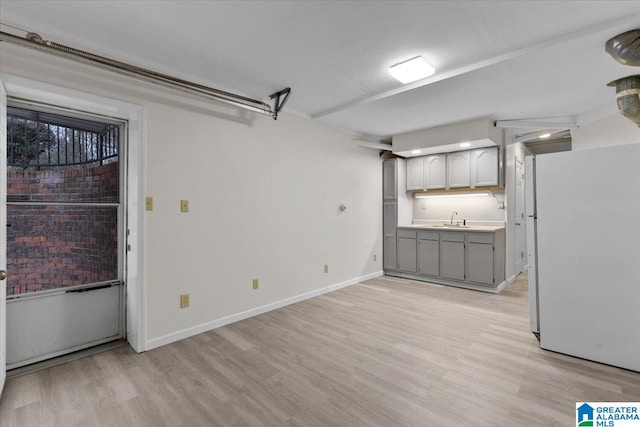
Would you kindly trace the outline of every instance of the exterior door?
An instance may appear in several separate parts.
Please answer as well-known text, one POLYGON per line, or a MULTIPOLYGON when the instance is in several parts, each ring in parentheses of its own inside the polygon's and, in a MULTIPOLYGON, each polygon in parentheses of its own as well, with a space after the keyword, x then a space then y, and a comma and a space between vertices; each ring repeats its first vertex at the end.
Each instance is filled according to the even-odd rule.
POLYGON ((6 91, 2 80, 0 80, 0 397, 1 397, 6 377, 6 222, 6 136, 7 127, 6 118, 7 100, 6 91))
POLYGON ((6 154, 3 158, 8 166, 2 178, 6 186, 6 238, 8 279, 6 285, 6 366, 9 370, 124 337, 123 248, 124 236, 122 199, 123 179, 120 137, 123 127, 122 123, 103 118, 53 109, 47 106, 37 107, 14 100, 6 110, 6 154))

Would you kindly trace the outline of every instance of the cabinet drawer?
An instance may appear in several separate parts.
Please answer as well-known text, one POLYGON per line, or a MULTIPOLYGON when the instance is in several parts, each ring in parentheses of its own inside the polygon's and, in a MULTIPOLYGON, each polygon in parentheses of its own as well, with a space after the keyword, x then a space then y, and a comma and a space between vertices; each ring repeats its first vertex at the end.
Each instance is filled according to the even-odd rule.
POLYGON ((397 231, 397 236, 400 238, 411 238, 415 239, 417 234, 417 231, 413 230, 403 229, 399 228, 397 231))
POLYGON ((455 233, 442 233, 442 241, 455 242, 464 242, 464 233, 459 233, 453 232, 455 233))
POLYGON ((418 234, 418 239, 425 240, 439 240, 439 233, 437 232, 420 231, 418 234))
POLYGON ((493 244, 494 242, 494 235, 489 233, 485 234, 475 233, 470 233, 466 236, 468 236, 468 242, 471 243, 476 243, 493 244))

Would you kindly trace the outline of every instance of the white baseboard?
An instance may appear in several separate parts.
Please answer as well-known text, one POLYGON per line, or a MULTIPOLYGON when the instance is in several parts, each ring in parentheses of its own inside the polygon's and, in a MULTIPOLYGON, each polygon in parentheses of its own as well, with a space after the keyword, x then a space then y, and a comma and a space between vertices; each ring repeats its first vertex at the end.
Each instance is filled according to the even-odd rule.
POLYGON ((312 291, 278 301, 211 321, 146 341, 145 350, 150 350, 205 332, 270 311, 327 293, 383 275, 384 271, 379 271, 355 278, 312 291))
POLYGON ((515 274, 508 278, 506 281, 505 287, 509 285, 514 282, 517 277, 520 273, 516 274, 515 274))
POLYGON ((508 280, 503 281, 496 286, 477 285, 472 283, 466 283, 455 281, 438 278, 429 277, 429 278, 415 274, 392 271, 388 271, 384 274, 394 277, 399 277, 423 282, 426 284, 433 284, 450 286, 496 294, 500 292, 512 282, 514 281, 516 276, 513 276, 508 280))

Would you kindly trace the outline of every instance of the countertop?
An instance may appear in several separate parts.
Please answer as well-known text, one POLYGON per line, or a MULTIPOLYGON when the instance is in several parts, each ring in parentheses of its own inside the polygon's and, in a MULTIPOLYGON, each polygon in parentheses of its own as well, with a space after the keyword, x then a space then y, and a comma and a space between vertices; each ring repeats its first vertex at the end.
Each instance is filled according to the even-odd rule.
POLYGON ((398 228, 416 229, 420 230, 441 231, 450 232, 448 231, 459 232, 493 232, 504 231, 505 227, 503 226, 476 225, 470 226, 450 227, 446 227, 427 224, 409 224, 405 225, 398 225, 398 228))

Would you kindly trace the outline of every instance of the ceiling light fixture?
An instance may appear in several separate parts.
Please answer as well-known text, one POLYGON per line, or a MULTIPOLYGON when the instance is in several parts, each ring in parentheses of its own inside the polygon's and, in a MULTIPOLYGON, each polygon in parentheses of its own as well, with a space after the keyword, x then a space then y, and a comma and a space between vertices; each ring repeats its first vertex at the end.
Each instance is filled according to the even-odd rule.
POLYGON ((460 143, 459 146, 463 148, 466 148, 471 146, 471 143, 469 142, 462 142, 464 143, 460 143))
POLYGON ((431 76, 435 73, 435 68, 428 63, 423 57, 417 56, 406 61, 395 64, 389 68, 389 73, 401 83, 406 84, 431 76))
POLYGON ((422 151, 418 149, 414 150, 413 151, 412 149, 411 154, 415 154, 416 155, 421 153, 422 151))
POLYGON ((545 139, 550 137, 551 135, 550 133, 546 133, 539 136, 540 139, 545 139))

